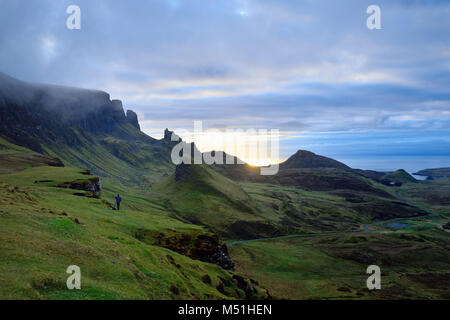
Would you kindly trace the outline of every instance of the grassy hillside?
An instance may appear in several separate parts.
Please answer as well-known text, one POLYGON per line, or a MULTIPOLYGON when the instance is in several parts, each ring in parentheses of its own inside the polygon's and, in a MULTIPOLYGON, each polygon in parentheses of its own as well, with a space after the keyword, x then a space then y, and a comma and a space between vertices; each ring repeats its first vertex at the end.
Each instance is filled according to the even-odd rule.
POLYGON ((381 233, 342 235, 338 236, 306 237, 255 242, 237 245, 230 248, 231 255, 236 262, 237 270, 255 279, 264 286, 271 288, 271 292, 275 297, 288 299, 450 299, 448 284, 450 265, 448 258, 448 249, 445 245, 448 240, 448 233, 436 228, 442 219, 436 225, 424 222, 418 222, 418 227, 412 227, 402 231, 385 231, 381 233), (382 273, 382 290, 369 291, 366 286, 366 268, 372 264, 380 266, 382 273))
POLYGON ((396 296, 414 298, 449 297, 440 285, 448 275, 448 195, 449 181, 413 183, 405 172, 399 171, 386 177, 402 184, 400 188, 384 181, 383 173, 351 169, 340 162, 300 150, 281 166, 277 176, 260 176, 259 168, 246 165, 173 165, 170 156, 174 143, 170 138, 172 132, 165 130, 163 139, 156 140, 141 132, 136 114, 131 111, 125 112, 120 101, 111 99, 106 92, 78 89, 32 85, 0 75, 0 299, 264 299, 270 297, 268 291, 246 276, 253 276, 280 298, 391 298, 396 296), (369 295, 360 288, 367 263, 380 263, 387 272, 389 289, 377 295, 369 295), (66 268, 78 264, 82 273, 82 291, 71 291, 66 288, 66 268), (428 220, 410 220, 397 231, 395 223, 387 226, 380 220, 424 216, 431 210, 441 214, 428 220), (230 247, 239 272, 232 271, 234 264, 223 241, 245 239, 257 241, 230 247), (261 238, 300 234, 302 238, 260 242, 261 238), (120 211, 115 210, 114 197, 119 192, 123 200, 120 211))
MULTIPOLYGON (((208 234, 203 228, 172 219, 156 199, 151 200, 133 189, 109 178, 103 179, 102 200, 74 195, 78 190, 56 187, 93 178, 79 169, 69 167, 61 168, 40 166, 0 175, 0 298, 5 299, 178 299, 230 299, 247 297, 244 290, 239 288, 232 274, 211 263, 205 263, 156 245, 150 245, 148 241, 141 241, 136 235, 144 230, 152 231, 160 236, 170 234, 175 230, 180 234, 191 235, 208 234), (65 284, 68 276, 65 272, 67 267, 74 264, 79 265, 82 273, 82 291, 68 291, 65 284), (121 211, 111 210, 109 202, 119 192, 124 200, 121 211)), ((255 296, 264 296, 266 292, 258 288, 255 296)))
MULTIPOLYGON (((286 185, 236 181, 225 178, 207 166, 191 165, 177 167, 176 172, 154 188, 165 200, 167 205, 178 219, 206 226, 212 231, 226 238, 235 240, 268 237, 287 234, 353 230, 359 230, 362 224, 384 219, 398 217, 424 215, 422 211, 396 199, 394 190, 350 172, 345 172, 338 169, 296 169, 290 176, 294 183, 286 183, 286 185), (306 183, 298 183, 300 179, 306 183), (311 185, 316 186, 312 191, 311 185)), ((278 179, 283 182, 286 176, 269 178, 275 183, 278 179)))
MULTIPOLYGON (((450 264, 448 253, 450 214, 450 204, 448 197, 449 182, 441 180, 410 184, 406 184, 394 189, 407 203, 431 211, 434 215, 426 217, 403 219, 400 224, 387 222, 370 226, 371 232, 350 233, 342 232, 331 235, 316 235, 242 243, 230 247, 230 254, 235 261, 237 270, 256 279, 261 285, 271 288, 271 293, 276 297, 288 299, 450 299, 448 283, 450 264), (382 273, 382 291, 368 291, 365 285, 367 277, 365 270, 371 263, 380 266, 382 273)), ((322 197, 322 201, 331 201, 336 203, 336 199, 322 197)), ((345 206, 343 201, 340 206, 345 206)))
POLYGON ((394 172, 385 175, 380 179, 387 181, 395 183, 410 183, 417 182, 417 180, 404 170, 402 169, 401 169, 394 172))
POLYGON ((125 184, 147 188, 152 184, 163 179, 174 170, 175 166, 170 162, 170 146, 163 141, 156 140, 145 135, 129 124, 124 124, 119 126, 121 132, 127 132, 127 136, 121 138, 121 134, 112 135, 110 134, 99 134, 93 135, 89 133, 79 133, 77 129, 73 129, 74 134, 78 137, 81 143, 76 146, 61 146, 57 144, 47 143, 44 145, 44 149, 49 155, 60 158, 67 165, 90 169, 93 172, 104 177, 109 177, 120 181, 125 184))
POLYGON ((6 299, 237 299, 248 298, 248 286, 256 287, 256 292, 249 297, 267 298, 266 287, 277 298, 301 299, 318 298, 338 299, 385 298, 448 298, 448 292, 440 285, 448 275, 447 242, 448 207, 443 197, 440 205, 443 215, 429 221, 411 220, 406 230, 397 231, 386 226, 374 226, 372 234, 309 237, 248 243, 230 247, 231 256, 235 260, 238 274, 227 271, 214 264, 202 262, 194 258, 199 253, 192 250, 202 246, 197 239, 214 239, 213 231, 234 240, 291 233, 344 232, 361 230, 361 225, 389 217, 419 215, 422 211, 393 197, 398 189, 408 202, 423 194, 423 207, 437 209, 435 199, 430 199, 433 190, 441 190, 444 198, 446 187, 443 181, 418 184, 406 184, 399 189, 385 186, 366 180, 367 185, 384 192, 359 191, 339 189, 314 191, 306 187, 231 181, 206 166, 184 166, 151 189, 140 189, 113 176, 101 178, 102 190, 100 198, 90 198, 88 192, 70 189, 75 185, 96 181, 97 177, 79 168, 49 166, 44 162, 37 162, 25 169, 26 163, 8 161, 9 157, 23 156, 28 157, 37 156, 34 152, 2 141, 0 162, 14 164, 7 173, 0 174, 0 297, 6 299), (367 263, 379 263, 386 275, 383 281, 386 291, 371 293, 364 289, 367 263), (83 291, 68 291, 65 286, 67 265, 81 266, 83 291), (120 211, 111 210, 113 199, 118 192, 124 200, 120 211), (246 289, 239 280, 239 275, 256 279, 261 287, 248 280, 246 289))
POLYGON ((233 225, 244 221, 252 223, 265 223, 264 219, 259 215, 255 209, 256 204, 240 186, 234 182, 222 176, 205 165, 188 165, 177 167, 177 171, 162 183, 153 189, 158 192, 165 198, 167 206, 172 209, 176 217, 181 220, 207 226, 210 230, 229 237, 240 237, 233 230, 233 225))
POLYGON ((0 174, 2 174, 25 169, 31 167, 46 165, 57 166, 63 166, 63 163, 59 159, 43 155, 32 151, 26 148, 15 145, 5 140, 0 137, 0 174))
POLYGON ((401 194, 406 200, 411 202, 413 201, 423 208, 424 208, 432 212, 443 214, 450 214, 450 179, 439 179, 432 181, 422 181, 419 183, 402 185, 401 194))

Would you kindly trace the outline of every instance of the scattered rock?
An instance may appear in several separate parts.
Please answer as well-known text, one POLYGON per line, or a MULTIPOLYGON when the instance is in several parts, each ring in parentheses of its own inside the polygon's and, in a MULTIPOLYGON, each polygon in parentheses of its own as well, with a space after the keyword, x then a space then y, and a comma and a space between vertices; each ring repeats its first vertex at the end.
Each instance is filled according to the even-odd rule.
POLYGON ((209 275, 206 275, 202 276, 202 281, 207 284, 211 284, 212 282, 212 281, 209 275))
POLYGON ((223 282, 220 282, 218 286, 216 288, 220 293, 225 294, 225 288, 223 282))
POLYGON ((57 187, 62 188, 66 188, 83 191, 87 191, 88 193, 89 194, 83 193, 77 193, 73 195, 82 196, 96 198, 100 198, 100 196, 102 189, 101 181, 99 177, 95 177, 85 180, 78 180, 69 182, 65 182, 56 186, 57 187))
POLYGON ((40 183, 44 183, 53 182, 53 180, 35 180, 34 182, 35 184, 40 183))
POLYGON ((216 251, 211 255, 207 257, 204 261, 207 262, 216 264, 226 270, 234 270, 235 266, 235 264, 233 260, 229 256, 227 250, 225 253, 223 246, 218 246, 216 251))
POLYGON ((171 284, 170 291, 176 295, 179 295, 179 288, 174 285, 172 285, 171 284))
POLYGON ((179 269, 181 269, 181 265, 177 264, 172 256, 168 255, 166 256, 171 264, 175 266, 179 269))
POLYGON ((259 282, 253 279, 250 279, 250 282, 257 286, 259 286, 259 282))
POLYGON ((249 283, 246 279, 241 276, 237 275, 233 275, 233 279, 236 283, 239 289, 240 289, 245 292, 246 298, 247 300, 254 298, 257 292, 254 286, 249 284, 249 283))
POLYGON ((103 199, 102 198, 101 202, 106 205, 108 209, 112 210, 116 210, 116 208, 109 202, 103 199))

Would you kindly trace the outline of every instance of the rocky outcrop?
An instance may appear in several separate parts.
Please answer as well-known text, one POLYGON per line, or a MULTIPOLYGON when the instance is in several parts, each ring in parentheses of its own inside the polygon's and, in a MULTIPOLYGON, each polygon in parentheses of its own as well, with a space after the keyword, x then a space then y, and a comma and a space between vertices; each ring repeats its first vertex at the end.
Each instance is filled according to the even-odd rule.
POLYGON ((227 248, 225 244, 220 244, 216 236, 201 235, 196 238, 195 244, 195 248, 191 252, 192 257, 195 259, 219 265, 221 268, 228 270, 234 270, 235 265, 234 261, 230 257, 227 248))
POLYGON ((196 260, 216 264, 227 270, 234 270, 235 265, 233 261, 229 256, 226 245, 219 242, 219 241, 216 235, 203 233, 191 235, 174 230, 169 230, 166 232, 160 232, 152 230, 144 230, 140 229, 135 234, 135 238, 148 244, 160 246, 184 255, 196 260))
POLYGON ((200 259, 198 260, 200 260, 218 265, 224 269, 227 270, 233 270, 234 272, 235 265, 234 261, 231 258, 228 253, 227 248, 226 246, 221 245, 219 246, 218 246, 216 251, 215 251, 211 254, 207 255, 204 260, 200 259))
POLYGON ((164 132, 164 138, 161 140, 165 143, 171 146, 172 147, 182 142, 184 143, 181 137, 176 134, 172 131, 166 128, 164 132))
POLYGON ((140 126, 138 120, 137 114, 133 111, 131 110, 127 110, 126 115, 127 121, 132 125, 139 130, 140 130, 140 126))
POLYGON ((94 177, 84 180, 78 180, 66 182, 59 184, 55 186, 61 188, 66 188, 83 191, 85 191, 88 193, 76 193, 73 195, 90 197, 95 198, 99 198, 102 190, 102 186, 101 181, 99 177, 94 177))
MULTIPOLYGON (((175 132, 169 130, 166 128, 164 132, 164 136, 163 140, 168 141, 168 142, 171 141, 172 134, 175 132)), ((180 140, 181 142, 181 139, 180 140)))
MULTIPOLYGON (((258 282, 252 279, 245 279, 244 277, 235 274, 232 278, 238 287, 240 289, 245 292, 245 297, 248 301, 249 300, 257 299, 257 291, 255 287, 255 285, 259 285, 258 282)), ((271 297, 268 291, 266 289, 267 299, 271 299, 271 297)))

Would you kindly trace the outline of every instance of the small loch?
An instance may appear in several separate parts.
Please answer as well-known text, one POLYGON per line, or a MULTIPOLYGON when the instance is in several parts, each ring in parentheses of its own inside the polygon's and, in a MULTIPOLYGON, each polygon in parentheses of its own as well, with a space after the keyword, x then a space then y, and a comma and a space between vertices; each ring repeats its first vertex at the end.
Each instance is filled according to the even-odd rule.
POLYGON ((397 222, 390 222, 392 223, 388 223, 386 226, 390 228, 399 229, 403 229, 408 227, 412 225, 412 224, 397 222))

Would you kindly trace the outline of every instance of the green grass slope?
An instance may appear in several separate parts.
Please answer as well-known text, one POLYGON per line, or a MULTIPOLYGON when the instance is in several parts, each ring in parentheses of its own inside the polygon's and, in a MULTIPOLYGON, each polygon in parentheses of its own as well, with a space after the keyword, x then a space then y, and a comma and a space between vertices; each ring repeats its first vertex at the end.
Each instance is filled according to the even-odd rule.
MULTIPOLYGON (((245 293, 238 285, 232 274, 216 265, 199 261, 147 241, 141 241, 136 235, 144 230, 151 231, 146 234, 171 235, 175 229, 178 234, 191 235, 208 234, 202 227, 183 223, 170 217, 168 213, 158 201, 140 193, 136 189, 119 183, 111 178, 103 179, 102 199, 91 198, 73 195, 79 190, 58 187, 95 178, 76 168, 68 167, 59 168, 47 166, 40 166, 0 175, 0 299, 234 299, 247 297, 245 293), (82 275, 82 290, 71 291, 66 288, 66 268, 70 265, 79 265, 82 275), (111 211, 109 202, 119 192, 124 200, 121 211, 111 211)), ((265 291, 257 289, 255 296, 265 297, 265 291)))
POLYGON ((390 173, 387 174, 382 177, 382 180, 384 180, 396 183, 411 183, 417 182, 417 180, 404 170, 402 169, 401 169, 394 172, 390 173))
POLYGON ((59 167, 64 165, 59 159, 43 155, 32 151, 26 148, 15 145, 1 138, 0 139, 0 174, 9 173, 9 172, 18 171, 31 167, 47 165, 59 167))
POLYGON ((445 245, 448 241, 449 234, 434 226, 426 229, 415 229, 386 233, 359 234, 310 238, 296 238, 255 242, 237 245, 230 248, 231 256, 236 262, 237 270, 255 279, 262 285, 268 287, 275 298, 290 299, 390 299, 398 300, 411 299, 450 299, 450 292, 448 286, 450 263, 445 245), (367 275, 366 268, 373 263, 381 268, 381 290, 368 290, 366 286, 367 275))
MULTIPOLYGON (((238 184, 219 174, 205 165, 181 165, 177 167, 176 172, 164 181, 153 189, 163 195, 167 205, 178 219, 189 222, 206 226, 213 231, 230 238, 239 236, 233 228, 243 222, 259 224, 263 225, 268 222, 255 211, 256 205, 246 192, 238 184)), ((271 228, 268 224, 266 227, 271 228)))
POLYGON ((99 175, 105 177, 113 178, 125 184, 146 188, 168 176, 175 168, 170 159, 170 145, 163 141, 157 140, 150 137, 141 132, 129 124, 124 124, 117 126, 122 133, 110 134, 92 134, 88 132, 81 133, 75 128, 71 129, 81 142, 75 146, 54 144, 49 142, 44 144, 44 148, 45 152, 52 156, 60 158, 66 165, 89 169, 99 175), (127 136, 121 137, 125 131, 127 136))
MULTIPOLYGON (((212 231, 226 238, 236 240, 259 238, 287 234, 359 230, 362 224, 367 224, 374 221, 398 217, 419 216, 424 212, 398 200, 394 196, 395 192, 387 187, 353 173, 335 169, 301 169, 308 171, 300 173, 295 168, 294 179, 301 175, 302 183, 295 180, 287 185, 232 181, 205 165, 182 165, 177 167, 175 173, 153 189, 163 198, 168 209, 173 212, 173 216, 179 220, 206 226, 212 231), (316 188, 311 190, 310 185, 315 182, 316 188), (316 181, 323 181, 322 185, 316 181)), ((285 178, 281 177, 272 177, 273 181, 285 178)))

